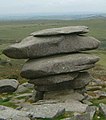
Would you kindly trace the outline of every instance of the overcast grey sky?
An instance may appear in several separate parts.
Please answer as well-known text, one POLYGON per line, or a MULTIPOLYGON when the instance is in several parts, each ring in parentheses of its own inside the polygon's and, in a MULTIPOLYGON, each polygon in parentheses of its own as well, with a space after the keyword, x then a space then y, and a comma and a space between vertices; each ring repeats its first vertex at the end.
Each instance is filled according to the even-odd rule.
POLYGON ((93 12, 106 13, 106 0, 0 0, 0 15, 5 14, 24 14, 28 13, 28 14, 30 13, 39 14, 58 13, 56 14, 61 13, 80 13, 78 12, 84 13, 88 12, 91 13, 93 12))

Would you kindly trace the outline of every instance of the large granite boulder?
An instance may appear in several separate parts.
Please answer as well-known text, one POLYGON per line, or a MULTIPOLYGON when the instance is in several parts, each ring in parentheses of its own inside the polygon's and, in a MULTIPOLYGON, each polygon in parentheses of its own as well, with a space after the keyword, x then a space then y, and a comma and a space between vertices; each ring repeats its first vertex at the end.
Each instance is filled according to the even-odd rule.
POLYGON ((55 75, 58 74, 71 72, 84 70, 87 69, 94 67, 94 63, 95 63, 100 59, 96 56, 87 54, 83 54, 79 53, 80 54, 73 54, 61 55, 49 57, 37 59, 33 59, 26 62, 22 69, 21 74, 22 77, 27 78, 33 79, 34 77, 34 79, 40 77, 51 75, 55 75))
POLYGON ((38 91, 55 91, 69 89, 78 89, 83 88, 93 80, 93 77, 87 72, 82 72, 78 75, 79 76, 74 79, 74 80, 62 82, 57 84, 47 85, 43 85, 35 86, 35 89, 38 91))
POLYGON ((31 33, 31 35, 39 37, 37 36, 49 36, 58 35, 62 35, 75 34, 80 34, 87 33, 89 31, 87 26, 69 26, 67 27, 55 28, 40 30, 41 31, 31 33))
POLYGON ((0 93, 5 93, 6 92, 7 93, 16 91, 19 84, 19 82, 17 80, 13 79, 2 79, 4 80, 0 80, 0 93))
POLYGON ((99 45, 100 42, 96 39, 92 37, 83 36, 73 35, 68 35, 64 36, 59 36, 43 37, 36 37, 30 36, 24 39, 22 42, 11 45, 6 49, 2 52, 9 57, 18 59, 33 58, 37 58, 45 56, 53 55, 58 54, 70 53, 82 51, 96 49, 99 45))

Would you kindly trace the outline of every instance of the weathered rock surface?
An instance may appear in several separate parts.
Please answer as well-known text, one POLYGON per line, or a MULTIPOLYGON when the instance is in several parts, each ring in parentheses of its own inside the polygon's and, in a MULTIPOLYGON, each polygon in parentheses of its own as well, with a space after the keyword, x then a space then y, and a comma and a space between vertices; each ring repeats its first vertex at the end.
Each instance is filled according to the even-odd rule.
POLYGON ((68 89, 64 90, 64 89, 60 91, 48 91, 50 92, 36 91, 34 90, 32 97, 33 102, 34 101, 43 100, 58 100, 62 102, 66 101, 67 99, 67 101, 71 99, 79 101, 83 101, 81 100, 86 99, 84 98, 86 97, 81 94, 71 89, 68 89))
POLYGON ((46 100, 58 100, 62 102, 67 101, 71 99, 79 101, 82 101, 85 97, 81 94, 73 90, 66 89, 68 90, 54 91, 46 92, 43 99, 46 100))
POLYGON ((34 79, 30 79, 29 82, 36 85, 50 85, 62 82, 66 81, 70 81, 73 80, 78 76, 79 72, 72 72, 74 73, 69 73, 57 75, 49 76, 41 78, 34 79))
MULTIPOLYGON (((57 116, 56 114, 60 111, 59 109, 61 108, 61 110, 64 108, 66 112, 79 112, 82 113, 86 111, 86 109, 89 106, 85 104, 83 104, 80 102, 76 100, 71 99, 67 101, 67 100, 63 102, 62 101, 58 101, 58 100, 42 100, 42 101, 39 101, 31 105, 31 104, 30 105, 22 105, 22 109, 21 109, 22 111, 26 111, 30 113, 30 112, 33 113, 33 116, 35 114, 36 116, 35 118, 37 118, 37 113, 38 113, 39 117, 41 113, 41 115, 45 116, 44 114, 46 114, 47 115, 45 118, 52 118, 50 117, 52 115, 52 117, 56 115, 57 116), (49 114, 49 110, 50 110, 50 114, 49 114), (38 112, 35 112, 35 111, 38 111, 38 112), (40 110, 42 111, 40 112, 40 110), (42 112, 44 113, 42 114, 42 112), (55 113, 55 115, 53 115, 55 113), (48 114, 47 111, 48 111, 48 114), (46 117, 49 116, 49 117, 46 117), (47 109, 47 108, 49 108, 47 109), (52 109, 52 108, 54 108, 52 109), (52 110, 54 110, 52 111, 52 110), (46 111, 44 112, 44 111, 46 111), (58 112, 57 112, 58 111, 58 112), (39 113, 38 112, 39 112, 39 113)), ((64 112, 61 113, 64 114, 64 112)))
POLYGON ((27 61, 23 67, 22 71, 21 72, 21 76, 27 78, 31 79, 50 75, 54 75, 64 73, 79 71, 88 69, 94 67, 94 65, 99 59, 99 57, 87 54, 83 54, 79 53, 77 54, 73 54, 53 56, 51 57, 43 58, 32 60, 27 61))
POLYGON ((68 112, 78 112, 82 113, 86 111, 86 108, 89 106, 85 104, 83 104, 80 102, 76 100, 72 99, 68 100, 67 100, 63 102, 61 102, 61 101, 54 104, 59 105, 60 105, 65 108, 65 111, 68 112))
POLYGON ((41 105, 27 105, 26 107, 22 108, 22 112, 23 111, 30 113, 31 113, 33 119, 36 118, 43 118, 52 119, 61 115, 65 113, 65 108, 63 106, 55 104, 43 104, 41 105))
POLYGON ((23 93, 29 90, 26 86, 25 88, 22 84, 20 84, 15 92, 16 93, 23 93))
POLYGON ((84 88, 87 84, 88 86, 89 82, 90 82, 95 79, 87 72, 80 72, 78 76, 72 81, 70 81, 72 88, 75 89, 84 88))
POLYGON ((81 36, 75 35, 71 35, 73 36, 61 36, 45 37, 32 37, 32 36, 25 38, 22 42, 18 43, 15 44, 10 46, 2 52, 9 57, 18 59, 29 58, 36 58, 46 56, 52 55, 59 54, 69 53, 82 51, 96 49, 99 45, 100 42, 94 38, 93 37, 81 36))
POLYGON ((15 109, 3 106, 0 105, 0 119, 10 120, 11 119, 18 116, 22 117, 26 117, 30 114, 28 112, 15 110, 15 109))
POLYGON ((87 33, 89 31, 87 26, 68 26, 68 27, 54 28, 41 30, 37 32, 31 33, 31 35, 39 37, 40 36, 47 36, 60 35, 74 34, 77 33, 75 34, 80 34, 87 33))
POLYGON ((61 105, 66 108, 64 109, 68 112, 83 112, 81 113, 85 112, 88 105, 84 104, 83 104, 80 102, 75 100, 72 100, 68 101, 67 103, 67 101, 63 103, 58 103, 61 105))
POLYGON ((13 117, 11 120, 32 120, 30 118, 26 117, 18 116, 13 117))
POLYGON ((99 104, 100 112, 104 115, 105 115, 106 118, 106 105, 102 103, 99 104))
POLYGON ((43 85, 35 86, 35 89, 38 91, 54 91, 61 90, 65 89, 63 90, 68 89, 75 89, 84 88, 89 82, 93 80, 93 79, 88 72, 80 72, 80 73, 77 78, 74 79, 74 80, 62 82, 57 84, 47 85, 43 85))
POLYGON ((2 79, 4 80, 0 80, 0 93, 4 93, 7 92, 7 93, 16 91, 17 87, 18 87, 19 83, 17 80, 13 79, 2 79))

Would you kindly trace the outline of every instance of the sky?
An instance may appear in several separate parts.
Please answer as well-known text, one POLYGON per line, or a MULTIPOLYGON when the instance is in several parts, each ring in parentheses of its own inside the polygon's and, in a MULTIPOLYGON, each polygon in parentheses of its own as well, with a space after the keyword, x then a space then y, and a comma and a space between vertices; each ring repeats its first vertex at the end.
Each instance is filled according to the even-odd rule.
POLYGON ((0 0, 0 15, 4 15, 21 14, 39 14, 37 15, 42 14, 57 14, 74 13, 106 13, 106 0, 0 0))

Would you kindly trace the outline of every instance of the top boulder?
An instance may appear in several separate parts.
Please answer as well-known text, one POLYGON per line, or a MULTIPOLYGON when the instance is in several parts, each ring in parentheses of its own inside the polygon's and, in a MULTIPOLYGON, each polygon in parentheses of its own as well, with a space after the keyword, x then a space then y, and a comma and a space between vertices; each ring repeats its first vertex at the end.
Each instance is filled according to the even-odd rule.
POLYGON ((54 28, 41 30, 36 32, 31 33, 31 35, 36 37, 47 36, 51 36, 62 35, 75 34, 79 34, 88 33, 89 32, 88 27, 84 26, 70 26, 68 27, 54 28))

